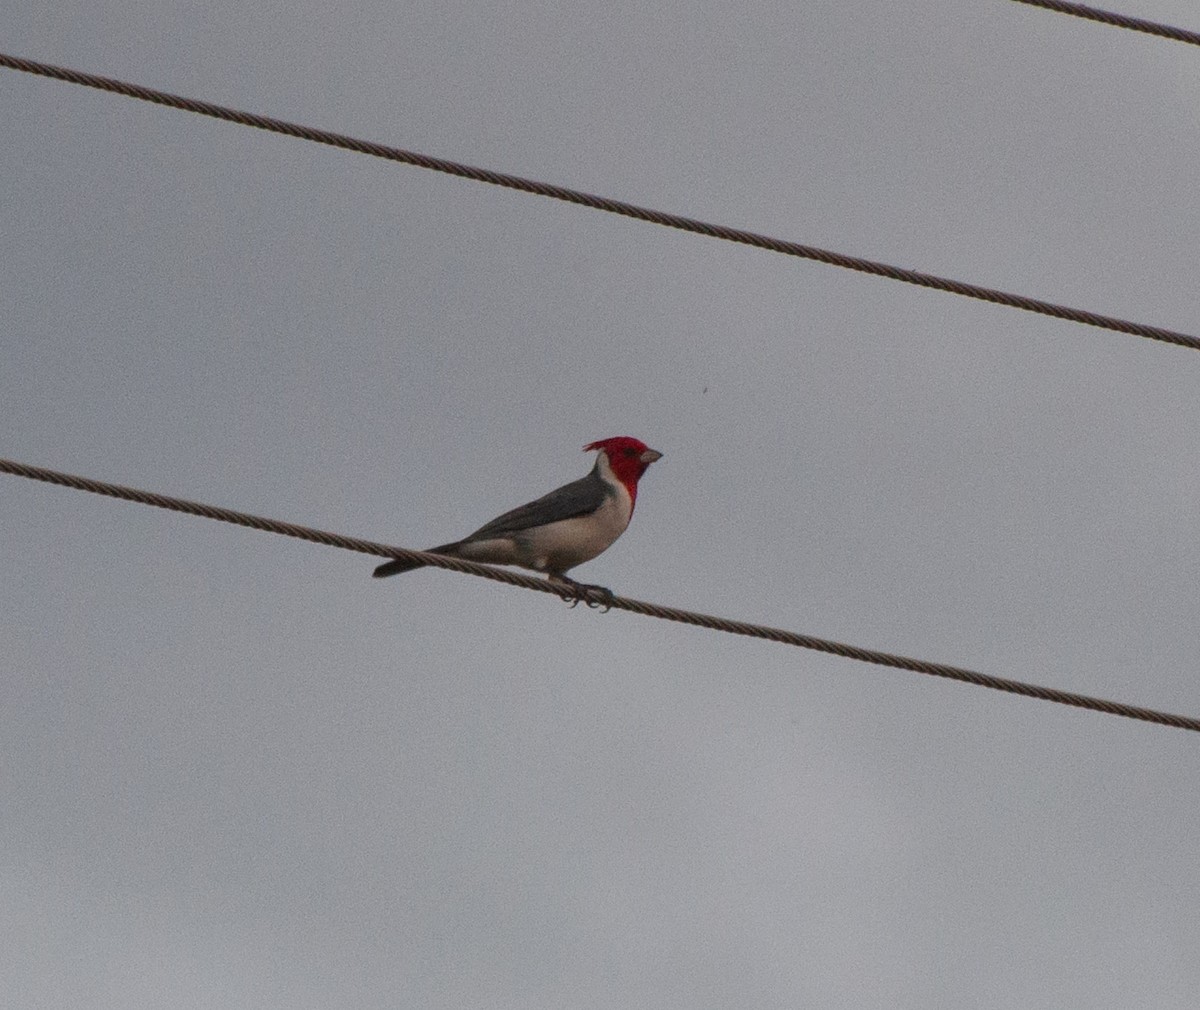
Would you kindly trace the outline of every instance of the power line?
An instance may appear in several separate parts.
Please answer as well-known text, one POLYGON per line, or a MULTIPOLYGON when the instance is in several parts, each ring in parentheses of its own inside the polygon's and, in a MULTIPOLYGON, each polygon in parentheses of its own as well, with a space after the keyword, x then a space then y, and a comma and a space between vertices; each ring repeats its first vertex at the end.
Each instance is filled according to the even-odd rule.
MULTIPOLYGON (((615 596, 606 605, 641 615, 812 650, 872 664, 919 673, 1055 703, 1200 733, 1200 718, 1178 715, 994 676, 951 665, 929 662, 751 623, 723 618, 623 597, 615 596)), ((564 592, 544 579, 509 570, 356 538, 246 513, 105 482, 0 458, 0 472, 102 495, 380 557, 400 558, 559 596, 564 592)))
POLYGON ((1110 25, 1195 45, 1200 45, 1200 32, 1182 29, 1160 23, 1103 10, 1067 0, 1013 0, 1016 2, 1103 23, 1110 25))
POLYGON ((659 225, 886 278, 1079 323, 1200 351, 1200 337, 1164 328, 1121 319, 875 261, 640 206, 560 186, 469 165, 164 92, 131 83, 0 53, 0 66, 118 94, 137 99, 346 150, 579 205, 659 225))

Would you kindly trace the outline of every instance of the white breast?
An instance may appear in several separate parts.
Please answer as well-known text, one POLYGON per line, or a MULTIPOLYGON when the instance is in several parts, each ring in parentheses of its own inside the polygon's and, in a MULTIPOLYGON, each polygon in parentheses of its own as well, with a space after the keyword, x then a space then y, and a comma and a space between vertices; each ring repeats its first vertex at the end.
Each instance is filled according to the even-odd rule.
POLYGON ((605 454, 598 456, 599 474, 609 489, 600 507, 592 514, 555 522, 496 539, 465 541, 455 553, 459 556, 487 563, 516 565, 551 574, 562 574, 574 567, 596 557, 610 546, 627 529, 633 510, 633 501, 625 486, 613 476, 605 454))
POLYGON ((623 486, 618 485, 619 491, 607 497, 601 507, 594 514, 556 522, 522 534, 518 539, 518 552, 522 557, 521 564, 539 571, 561 573, 596 557, 610 546, 627 529, 632 511, 630 498, 623 486))

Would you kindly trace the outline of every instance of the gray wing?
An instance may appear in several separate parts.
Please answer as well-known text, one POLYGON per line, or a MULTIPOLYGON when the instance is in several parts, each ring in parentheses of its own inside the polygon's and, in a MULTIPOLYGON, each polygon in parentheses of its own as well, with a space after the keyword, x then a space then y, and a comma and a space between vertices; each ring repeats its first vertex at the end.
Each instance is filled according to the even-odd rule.
POLYGON ((557 489, 536 500, 516 508, 492 520, 458 543, 512 536, 530 528, 589 514, 598 509, 611 490, 594 470, 586 476, 557 489))

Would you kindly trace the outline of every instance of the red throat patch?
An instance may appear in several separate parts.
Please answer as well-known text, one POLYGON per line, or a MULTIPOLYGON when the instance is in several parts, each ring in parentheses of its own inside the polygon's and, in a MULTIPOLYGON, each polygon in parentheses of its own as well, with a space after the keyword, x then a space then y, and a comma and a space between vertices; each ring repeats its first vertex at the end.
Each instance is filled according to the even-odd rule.
POLYGON ((643 442, 630 436, 616 436, 595 442, 585 446, 584 451, 602 451, 605 455, 612 473, 626 489, 630 497, 631 509, 636 502, 638 482, 640 478, 658 455, 643 442), (654 455, 649 461, 643 458, 648 452, 654 455))

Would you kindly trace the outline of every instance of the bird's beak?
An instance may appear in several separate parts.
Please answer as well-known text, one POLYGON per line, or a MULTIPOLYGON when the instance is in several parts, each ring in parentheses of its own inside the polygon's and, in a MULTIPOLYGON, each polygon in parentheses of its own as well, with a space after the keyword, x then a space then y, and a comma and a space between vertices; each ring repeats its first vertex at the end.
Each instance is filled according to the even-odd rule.
POLYGON ((663 454, 662 453, 652 449, 648 449, 641 454, 639 458, 644 464, 648 465, 662 458, 663 454))

